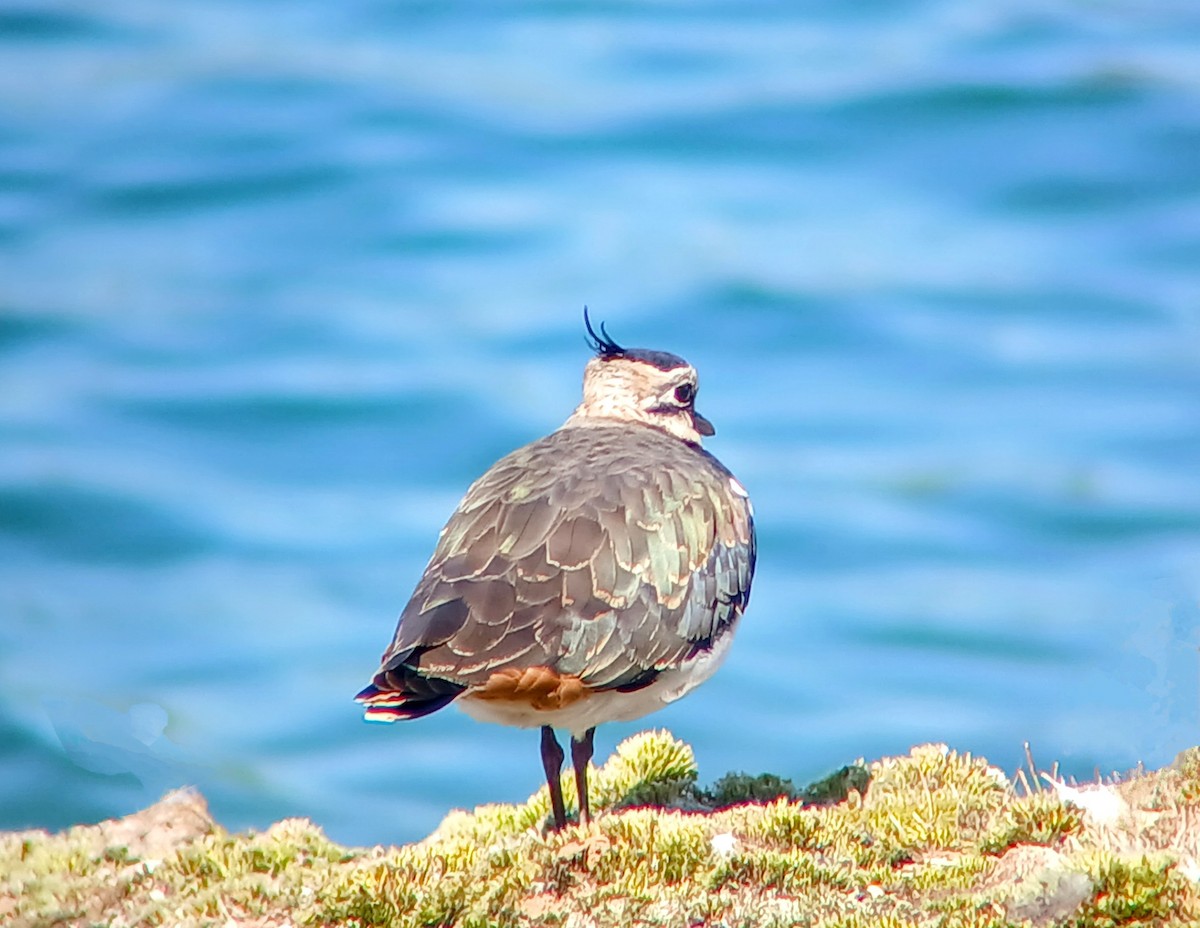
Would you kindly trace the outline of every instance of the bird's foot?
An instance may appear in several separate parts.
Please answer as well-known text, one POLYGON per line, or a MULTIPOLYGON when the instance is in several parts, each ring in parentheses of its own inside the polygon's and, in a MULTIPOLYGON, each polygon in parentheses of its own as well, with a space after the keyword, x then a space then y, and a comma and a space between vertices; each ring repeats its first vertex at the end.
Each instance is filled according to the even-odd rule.
POLYGON ((556 857, 560 862, 576 861, 582 864, 585 869, 591 870, 598 864, 601 857, 612 845, 611 839, 597 829, 594 823, 585 828, 581 826, 574 826, 575 832, 556 850, 556 857))

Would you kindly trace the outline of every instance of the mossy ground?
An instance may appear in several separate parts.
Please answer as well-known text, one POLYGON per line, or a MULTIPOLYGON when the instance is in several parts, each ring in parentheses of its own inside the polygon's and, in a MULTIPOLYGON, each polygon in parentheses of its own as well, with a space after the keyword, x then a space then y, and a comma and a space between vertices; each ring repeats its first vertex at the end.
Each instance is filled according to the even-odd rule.
POLYGON ((545 788, 523 805, 497 805, 451 814, 428 840, 400 848, 349 849, 334 845, 308 820, 287 820, 260 834, 228 835, 211 821, 198 795, 177 792, 139 815, 53 835, 35 832, 0 834, 0 924, 19 926, 163 925, 556 926, 884 926, 1161 926, 1200 924, 1200 751, 1188 752, 1171 768, 1111 786, 1019 790, 984 761, 937 746, 918 746, 908 756, 851 766, 803 791, 776 777, 727 776, 709 789, 698 789, 692 750, 661 731, 629 738, 593 777, 595 806, 604 811, 590 830, 545 831, 548 803, 545 788))

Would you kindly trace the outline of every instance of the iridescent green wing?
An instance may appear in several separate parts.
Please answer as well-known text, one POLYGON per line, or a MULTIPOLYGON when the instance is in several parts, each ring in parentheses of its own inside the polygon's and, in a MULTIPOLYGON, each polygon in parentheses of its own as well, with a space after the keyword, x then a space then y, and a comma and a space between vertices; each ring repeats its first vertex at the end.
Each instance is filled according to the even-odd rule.
POLYGON ((481 686, 494 671, 538 665, 580 677, 591 688, 634 688, 703 649, 741 614, 748 598, 755 559, 754 531, 749 501, 728 472, 711 455, 652 429, 624 425, 563 429, 502 459, 472 486, 442 532, 436 550, 402 617, 381 669, 431 676, 462 686, 481 686))

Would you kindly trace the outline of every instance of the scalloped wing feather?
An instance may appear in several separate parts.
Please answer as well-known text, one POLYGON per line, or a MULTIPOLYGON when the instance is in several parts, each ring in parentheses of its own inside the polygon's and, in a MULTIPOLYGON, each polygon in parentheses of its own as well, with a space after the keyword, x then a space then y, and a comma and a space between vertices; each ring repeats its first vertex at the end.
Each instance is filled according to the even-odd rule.
MULTIPOLYGON (((430 703, 451 692, 481 692, 494 677, 538 666, 580 678, 587 689, 632 689, 704 649, 735 622, 747 605, 755 562, 755 536, 750 503, 730 473, 711 454, 650 428, 631 423, 562 429, 503 458, 473 484, 442 532, 436 549, 401 619, 372 686, 382 693, 416 678, 433 678, 445 684, 430 703)), ((387 696, 374 696, 376 705, 384 711, 387 696)))

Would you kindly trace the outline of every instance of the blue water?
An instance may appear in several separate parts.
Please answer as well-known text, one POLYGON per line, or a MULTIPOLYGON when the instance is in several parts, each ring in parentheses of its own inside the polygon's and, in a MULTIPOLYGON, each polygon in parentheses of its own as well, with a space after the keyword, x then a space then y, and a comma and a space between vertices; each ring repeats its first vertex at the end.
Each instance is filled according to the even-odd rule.
MULTIPOLYGON (((718 427, 709 445, 753 494, 762 551, 752 603, 728 665, 703 689, 651 719, 695 745, 704 781, 736 768, 811 780, 844 763, 936 739, 1015 770, 1028 739, 1039 761, 1077 775, 1165 762, 1200 738, 1200 14, 1194 2, 626 3, 112 2, 11 2, 0 13, 0 824, 57 827, 133 811, 173 785, 197 784, 227 827, 262 827, 282 815, 310 815, 338 841, 362 844, 419 839, 452 807, 523 799, 541 782, 535 734, 479 725, 454 711, 390 729, 364 724, 350 697, 367 681, 444 520, 469 482, 498 456, 558 425, 575 403, 583 363, 582 304, 622 342, 680 352, 701 370, 700 408, 718 427)), ((640 725, 601 728, 599 758, 640 725)))

